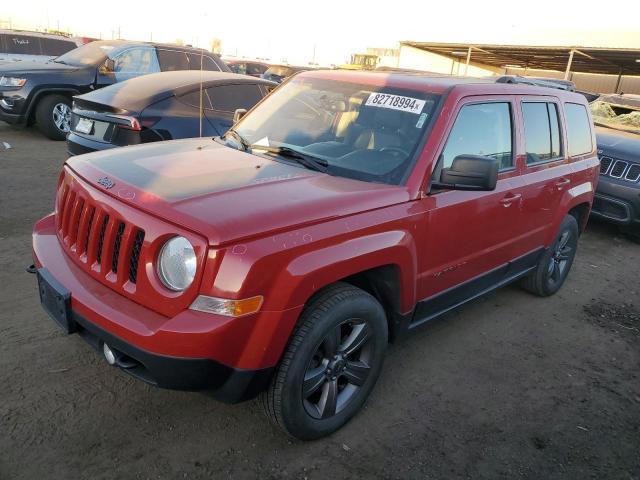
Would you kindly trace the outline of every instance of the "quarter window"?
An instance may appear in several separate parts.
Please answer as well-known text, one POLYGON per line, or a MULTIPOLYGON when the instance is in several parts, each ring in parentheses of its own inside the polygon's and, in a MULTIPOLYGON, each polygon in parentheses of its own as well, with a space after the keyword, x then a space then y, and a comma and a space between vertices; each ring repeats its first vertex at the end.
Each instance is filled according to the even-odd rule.
POLYGON ((579 104, 565 103, 566 124, 568 140, 568 148, 570 157, 592 152, 593 149, 591 126, 585 106, 579 104))
POLYGON ((510 104, 506 102, 492 102, 494 103, 473 104, 462 106, 442 153, 442 168, 449 168, 458 155, 481 155, 498 159, 500 163, 500 170, 513 168, 512 141, 512 128, 510 104))
POLYGON ((560 156, 560 136, 557 107, 555 103, 539 102, 523 102, 522 107, 525 131, 526 161, 529 164, 550 160, 560 156))

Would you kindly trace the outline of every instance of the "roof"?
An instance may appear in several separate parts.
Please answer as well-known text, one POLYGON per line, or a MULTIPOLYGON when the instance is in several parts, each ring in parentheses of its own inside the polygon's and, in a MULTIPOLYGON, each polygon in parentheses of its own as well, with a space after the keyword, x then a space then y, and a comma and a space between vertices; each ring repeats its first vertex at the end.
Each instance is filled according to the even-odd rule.
POLYGON ((472 94, 545 95, 551 95, 568 99, 572 99, 580 103, 584 102, 584 96, 560 88, 551 81, 545 81, 545 85, 526 81, 512 82, 505 81, 506 79, 519 77, 496 76, 490 77, 468 77, 441 75, 437 76, 428 72, 384 71, 316 70, 299 73, 293 78, 313 78, 358 83, 380 87, 386 86, 421 91, 425 91, 436 94, 443 94, 455 87, 460 87, 465 93, 472 94))
POLYGON ((224 72, 192 70, 180 71, 162 72, 144 75, 111 85, 80 96, 81 99, 92 102, 130 110, 142 109, 154 101, 173 95, 182 95, 198 88, 201 78, 204 88, 220 83, 244 83, 270 85, 276 85, 272 82, 250 76, 224 72))
POLYGON ((572 46, 530 46, 478 44, 401 41, 400 46, 408 46, 450 58, 458 61, 465 62, 469 48, 471 48, 471 62, 501 68, 509 66, 516 67, 549 70, 565 71, 572 51, 574 52, 570 70, 574 72, 579 72, 622 75, 640 75, 640 49, 587 47, 572 46))

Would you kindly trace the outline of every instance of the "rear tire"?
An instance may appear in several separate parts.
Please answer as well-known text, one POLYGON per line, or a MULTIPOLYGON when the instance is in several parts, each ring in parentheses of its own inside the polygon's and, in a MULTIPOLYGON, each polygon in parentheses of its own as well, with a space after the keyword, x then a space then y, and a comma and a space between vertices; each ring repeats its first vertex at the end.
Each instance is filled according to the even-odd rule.
POLYGON ((568 214, 562 222, 558 233, 554 241, 550 247, 542 256, 533 272, 522 280, 521 285, 524 289, 530 292, 543 297, 555 294, 563 285, 569 272, 576 254, 579 231, 578 224, 574 216, 568 214))
POLYGON ((35 117, 38 128, 44 135, 50 139, 59 141, 65 140, 66 136, 69 131, 71 114, 71 99, 63 95, 56 94, 52 94, 46 96, 40 100, 36 107, 35 113, 35 117))
POLYGON ((388 328, 384 310, 376 299, 364 291, 345 283, 337 283, 316 295, 305 308, 295 329, 268 390, 261 395, 260 400, 266 414, 274 424, 293 437, 303 440, 312 440, 328 435, 339 429, 361 409, 373 388, 381 370, 387 344, 388 328))

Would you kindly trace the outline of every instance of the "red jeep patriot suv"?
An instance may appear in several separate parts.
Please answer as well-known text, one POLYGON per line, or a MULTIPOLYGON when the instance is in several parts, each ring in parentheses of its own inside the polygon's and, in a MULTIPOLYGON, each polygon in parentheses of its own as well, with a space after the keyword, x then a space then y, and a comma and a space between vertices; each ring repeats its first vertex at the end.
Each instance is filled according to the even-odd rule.
POLYGON ((298 74, 256 106, 222 137, 179 140, 82 155, 68 160, 60 176, 54 212, 34 225, 33 248, 41 301, 46 311, 69 333, 77 332, 103 353, 109 363, 142 380, 166 388, 213 391, 222 401, 237 402, 260 394, 266 413, 287 433, 301 439, 314 439, 335 431, 359 411, 380 374, 387 342, 482 294, 516 280, 533 293, 544 296, 556 293, 567 277, 591 207, 599 167, 590 115, 584 96, 551 88, 497 83, 491 80, 428 77, 395 73, 315 71, 298 74))

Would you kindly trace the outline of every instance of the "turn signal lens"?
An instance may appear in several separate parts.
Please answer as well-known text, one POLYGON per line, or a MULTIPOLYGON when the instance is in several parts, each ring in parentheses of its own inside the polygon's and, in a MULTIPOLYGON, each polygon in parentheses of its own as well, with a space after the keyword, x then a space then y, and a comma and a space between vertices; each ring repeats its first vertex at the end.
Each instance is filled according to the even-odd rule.
POLYGON ((203 295, 199 295, 191 305, 190 309, 203 312, 233 317, 239 317, 257 312, 261 307, 263 300, 263 296, 257 296, 246 299, 238 300, 225 299, 207 296, 203 295))

